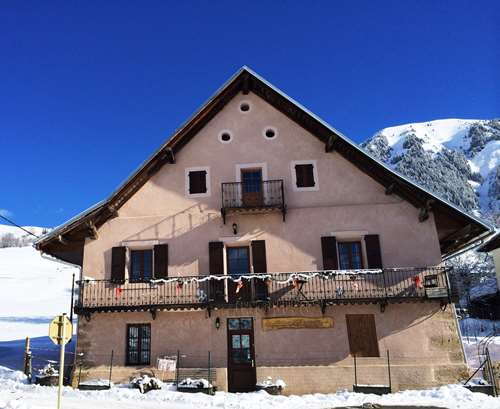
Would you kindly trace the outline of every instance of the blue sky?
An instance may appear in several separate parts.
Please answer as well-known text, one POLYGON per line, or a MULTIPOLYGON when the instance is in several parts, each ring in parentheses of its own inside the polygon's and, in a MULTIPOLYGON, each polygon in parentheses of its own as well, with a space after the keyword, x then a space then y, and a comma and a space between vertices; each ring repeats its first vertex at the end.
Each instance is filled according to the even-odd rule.
POLYGON ((246 1, 167 1, 3 2, 0 8, 0 168, 2 176, 0 206, 21 224, 51 226, 61 223, 109 194, 240 66, 247 65, 350 137, 359 143, 381 128, 398 124, 450 117, 473 118, 500 117, 500 2, 470 1, 246 1))

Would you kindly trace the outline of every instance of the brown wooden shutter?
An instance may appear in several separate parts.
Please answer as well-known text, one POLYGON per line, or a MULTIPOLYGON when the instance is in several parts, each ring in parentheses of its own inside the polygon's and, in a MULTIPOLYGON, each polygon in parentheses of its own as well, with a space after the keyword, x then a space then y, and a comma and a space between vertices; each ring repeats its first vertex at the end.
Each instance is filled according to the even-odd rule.
POLYGON ((224 274, 223 251, 223 242, 215 241, 217 242, 209 242, 209 264, 210 274, 224 274))
MULTIPOLYGON (((224 273, 223 247, 224 248, 223 242, 216 241, 218 242, 209 242, 209 274, 214 275, 223 275, 224 273)), ((210 301, 223 302, 225 297, 224 284, 224 280, 218 280, 212 279, 210 282, 210 301)))
MULTIPOLYGON (((266 249, 264 240, 256 240, 251 242, 252 252, 252 258, 253 272, 256 274, 268 273, 267 272, 266 249)), ((265 281, 261 279, 254 279, 255 297, 259 300, 268 300, 268 290, 267 285, 265 281)))
POLYGON ((301 164, 295 165, 296 177, 296 181, 297 187, 314 187, 315 185, 314 177, 313 164, 301 164))
POLYGON ((207 193, 206 180, 207 171, 189 171, 189 193, 192 194, 207 193))
POLYGON ((264 240, 257 240, 251 242, 252 250, 252 259, 253 269, 255 274, 266 273, 267 271, 266 253, 265 242, 264 240))
POLYGON ((350 349, 350 353, 359 357, 379 357, 378 339, 377 338, 375 323, 375 319, 373 314, 346 314, 346 320, 349 344, 350 349))
POLYGON ((124 283, 125 279, 126 247, 121 246, 117 247, 113 247, 111 257, 111 281, 118 283, 124 283))
POLYGON ((168 278, 168 244, 160 244, 154 246, 154 278, 168 278))
POLYGON ((374 234, 364 235, 366 250, 367 254, 368 268, 378 269, 383 267, 382 262, 380 244, 379 235, 374 234))
POLYGON ((323 261, 323 270, 338 270, 337 244, 335 236, 325 236, 321 238, 321 242, 323 261))

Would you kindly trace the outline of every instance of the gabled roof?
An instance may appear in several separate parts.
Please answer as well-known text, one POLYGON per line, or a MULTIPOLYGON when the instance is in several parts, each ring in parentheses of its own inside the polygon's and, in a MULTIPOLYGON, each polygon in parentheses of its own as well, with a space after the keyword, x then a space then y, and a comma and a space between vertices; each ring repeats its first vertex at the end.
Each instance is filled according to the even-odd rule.
POLYGON ((385 187, 388 194, 397 194, 420 209, 422 218, 425 219, 429 211, 434 212, 441 248, 442 255, 448 255, 470 244, 479 237, 490 233, 492 229, 489 225, 477 218, 466 213, 457 207, 389 168, 388 166, 372 156, 344 135, 268 82, 250 69, 244 66, 239 70, 152 155, 105 200, 93 206, 52 231, 38 240, 34 245, 40 250, 70 262, 81 264, 85 238, 94 235, 99 227, 109 219, 116 216, 117 211, 146 181, 162 167, 175 163, 175 155, 185 145, 239 92, 247 93, 252 92, 262 98, 291 119, 314 135, 324 143, 326 152, 336 151, 385 187))

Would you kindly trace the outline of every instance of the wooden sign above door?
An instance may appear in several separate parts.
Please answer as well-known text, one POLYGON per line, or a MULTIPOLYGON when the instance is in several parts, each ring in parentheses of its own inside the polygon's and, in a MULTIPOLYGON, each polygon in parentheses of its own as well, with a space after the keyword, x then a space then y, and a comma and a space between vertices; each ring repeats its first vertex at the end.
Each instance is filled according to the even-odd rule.
POLYGON ((333 318, 329 317, 317 317, 319 318, 311 317, 276 317, 272 318, 262 318, 262 327, 264 331, 272 330, 287 329, 320 329, 333 328, 334 324, 333 322, 333 318))

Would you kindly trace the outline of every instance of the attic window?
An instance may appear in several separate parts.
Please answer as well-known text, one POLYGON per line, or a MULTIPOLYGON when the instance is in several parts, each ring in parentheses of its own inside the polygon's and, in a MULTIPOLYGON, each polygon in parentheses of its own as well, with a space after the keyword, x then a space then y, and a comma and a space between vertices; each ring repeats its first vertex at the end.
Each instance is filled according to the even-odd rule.
POLYGON ((232 139, 232 133, 226 130, 224 130, 220 132, 219 137, 219 141, 222 143, 230 143, 232 139))
POLYGON ((277 134, 277 132, 276 128, 272 127, 266 127, 263 132, 263 136, 267 139, 271 140, 276 138, 277 134))
POLYGON ((188 168, 185 170, 186 184, 186 196, 191 197, 201 197, 210 196, 210 186, 209 167, 199 167, 197 168, 188 168))
POLYGON ((245 102, 241 102, 240 107, 240 111, 245 113, 249 111, 250 109, 250 104, 248 102, 244 101, 245 102))
POLYGON ((318 177, 316 162, 315 160, 303 160, 299 161, 293 161, 291 164, 291 168, 293 184, 293 189, 296 191, 315 191, 319 190, 318 177))

